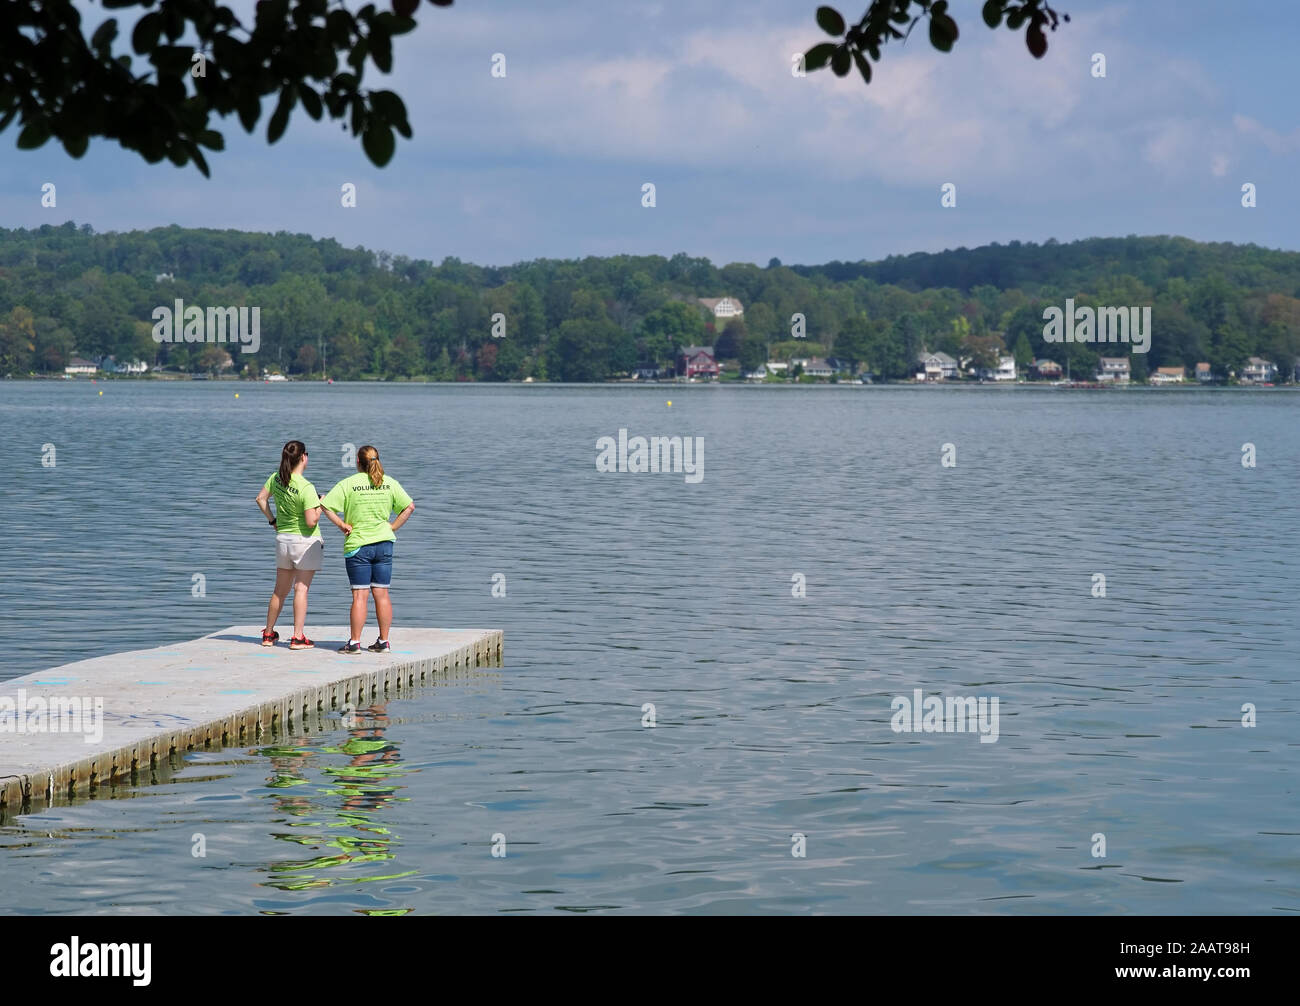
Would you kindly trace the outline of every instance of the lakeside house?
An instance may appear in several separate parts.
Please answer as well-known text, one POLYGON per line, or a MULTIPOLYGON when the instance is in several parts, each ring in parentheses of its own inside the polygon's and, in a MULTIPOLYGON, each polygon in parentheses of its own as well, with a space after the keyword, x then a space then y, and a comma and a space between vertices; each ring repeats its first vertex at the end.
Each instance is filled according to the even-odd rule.
POLYGON ((981 380, 1004 381, 1016 381, 1018 372, 1014 356, 1000 354, 998 364, 995 368, 979 368, 978 375, 981 380))
POLYGON ((733 318, 739 318, 743 316, 743 306, 737 298, 724 296, 719 298, 697 298, 698 302, 717 319, 724 322, 733 318))
POLYGON ((1158 367, 1149 377, 1149 383, 1154 384, 1159 384, 1182 383, 1185 379, 1185 372, 1183 367, 1158 367))
POLYGON ((764 381, 769 373, 765 366, 762 366, 750 372, 743 373, 743 379, 747 381, 759 382, 764 381))
POLYGON ((1030 366, 1030 375, 1039 379, 1052 380, 1058 379, 1062 376, 1063 370, 1062 366, 1055 361, 1048 359, 1035 359, 1030 366))
POLYGON ((82 375, 93 375, 97 373, 99 368, 95 362, 79 357, 74 356, 70 360, 68 364, 64 369, 64 373, 71 376, 82 375))
POLYGON ((784 361, 767 362, 764 366, 767 373, 775 376, 782 377, 786 375, 789 369, 789 364, 784 361))
POLYGON ((1127 384, 1130 380, 1130 363, 1128 357, 1104 357, 1100 358, 1097 375, 1097 379, 1102 382, 1121 384, 1127 384))
POLYGON ((112 355, 101 358, 99 362, 99 369, 107 373, 126 374, 146 374, 150 368, 144 361, 136 360, 124 363, 118 363, 112 355))
POLYGON ((922 352, 918 357, 919 370, 916 376, 917 381, 935 381, 955 379, 959 376, 957 360, 948 354, 941 352, 930 353, 922 352))
POLYGON ((166 281, 174 281, 174 274, 170 272, 164 272, 155 275, 155 283, 160 283, 166 281))
POLYGON ((813 357, 815 358, 791 358, 790 367, 802 366, 802 375, 817 378, 830 378, 834 372, 825 359, 813 357))
POLYGON ((1196 380, 1200 383, 1209 383, 1212 379, 1211 365, 1207 362, 1199 362, 1195 364, 1195 374, 1196 380))
POLYGON ((1252 383, 1272 383, 1276 377, 1277 371, 1276 365, 1272 362, 1256 356, 1248 357, 1247 365, 1242 369, 1241 380, 1252 383))
POLYGON ((682 349, 678 356, 677 367, 678 375, 693 378, 716 379, 719 374, 719 367, 714 356, 713 347, 689 346, 682 349))

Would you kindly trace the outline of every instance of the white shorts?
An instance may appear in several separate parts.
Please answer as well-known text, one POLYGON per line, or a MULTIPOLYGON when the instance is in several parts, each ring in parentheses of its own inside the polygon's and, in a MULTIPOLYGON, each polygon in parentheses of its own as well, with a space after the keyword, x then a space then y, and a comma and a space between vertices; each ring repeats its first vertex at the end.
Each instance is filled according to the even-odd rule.
POLYGON ((277 569, 294 569, 308 571, 319 571, 323 566, 323 538, 318 535, 309 537, 290 532, 283 532, 276 535, 277 551, 277 569))

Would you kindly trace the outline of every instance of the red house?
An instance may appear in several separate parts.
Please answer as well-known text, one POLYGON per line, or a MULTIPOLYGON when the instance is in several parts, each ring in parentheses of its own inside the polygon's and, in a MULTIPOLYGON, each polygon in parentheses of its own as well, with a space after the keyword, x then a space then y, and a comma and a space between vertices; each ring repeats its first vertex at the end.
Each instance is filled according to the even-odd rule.
POLYGON ((713 354, 713 347, 688 346, 680 351, 677 362, 677 372, 679 376, 683 375, 689 378, 696 377, 711 379, 717 378, 719 374, 719 368, 713 354))

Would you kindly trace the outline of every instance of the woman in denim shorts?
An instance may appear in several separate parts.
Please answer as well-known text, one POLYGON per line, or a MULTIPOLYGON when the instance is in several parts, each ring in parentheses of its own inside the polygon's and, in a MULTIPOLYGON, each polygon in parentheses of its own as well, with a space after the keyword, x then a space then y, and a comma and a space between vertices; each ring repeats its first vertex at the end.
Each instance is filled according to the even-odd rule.
POLYGON ((350 614, 350 640, 339 652, 354 653, 361 651, 360 638, 368 615, 368 597, 373 595, 379 630, 378 638, 367 649, 376 652, 390 652, 389 632, 392 619, 392 607, 388 592, 391 582, 394 535, 414 511, 414 502, 397 481, 386 475, 374 446, 366 445, 357 450, 358 473, 337 483, 321 501, 326 516, 347 535, 344 546, 345 563, 353 596, 350 614))

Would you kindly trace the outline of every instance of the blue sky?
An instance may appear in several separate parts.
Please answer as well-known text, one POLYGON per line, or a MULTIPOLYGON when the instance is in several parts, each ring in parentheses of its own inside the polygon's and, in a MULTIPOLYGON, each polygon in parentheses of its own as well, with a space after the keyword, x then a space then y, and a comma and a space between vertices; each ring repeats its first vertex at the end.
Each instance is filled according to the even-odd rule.
MULTIPOLYGON (((792 77, 791 55, 824 38, 812 19, 817 0, 628 3, 461 1, 449 9, 421 6, 417 31, 397 41, 391 78, 367 71, 367 80, 404 96, 415 132, 385 169, 374 169, 340 126, 298 117, 274 147, 264 142, 270 100, 253 138, 232 117, 220 125, 228 150, 211 158, 213 178, 165 163, 153 166, 103 140, 74 162, 54 142, 37 152, 17 151, 15 126, 0 135, 0 217, 9 228, 75 220, 103 232, 168 225, 299 232, 420 258, 502 264, 542 257, 686 252, 726 261, 815 263, 1019 240, 1157 233, 1300 249, 1295 193, 1300 146, 1294 40, 1300 37, 1300 5, 1283 0, 1248 5, 1249 17, 1216 0, 1141 0, 1127 4, 1059 0, 1069 15, 1040 62, 1029 56, 1020 33, 985 28, 978 0, 951 3, 963 33, 951 55, 939 54, 922 35, 887 49, 871 85, 823 72, 792 77), (41 184, 56 183, 58 207, 40 207, 41 184), (358 207, 340 207, 341 184, 358 187, 358 207), (1257 208, 1240 206, 1244 182, 1257 185, 1257 208), (957 207, 940 207, 940 186, 956 185, 957 207), (506 78, 491 77, 492 55, 506 55, 506 78), (1106 54, 1106 78, 1089 73, 1095 52, 1106 54), (644 182, 656 185, 657 206, 641 207, 644 182)), ((102 7, 85 5, 87 31, 105 17, 102 7)), ((866 5, 839 5, 853 19, 866 5)))

